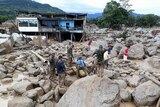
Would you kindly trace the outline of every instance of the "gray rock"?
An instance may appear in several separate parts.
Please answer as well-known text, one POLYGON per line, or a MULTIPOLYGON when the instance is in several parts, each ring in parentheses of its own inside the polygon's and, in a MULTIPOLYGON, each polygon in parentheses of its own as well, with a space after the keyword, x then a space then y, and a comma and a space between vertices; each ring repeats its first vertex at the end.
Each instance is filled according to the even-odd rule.
POLYGON ((14 80, 11 78, 5 78, 0 81, 4 84, 12 82, 14 80))
POLYGON ((145 55, 144 51, 144 47, 143 44, 139 43, 140 44, 136 44, 130 47, 128 57, 132 59, 143 59, 144 55, 145 55))
POLYGON ((148 59, 148 62, 153 68, 160 69, 160 57, 158 56, 152 56, 152 57, 148 59))
POLYGON ((126 47, 122 47, 119 53, 118 58, 123 58, 124 51, 126 47))
POLYGON ((153 81, 148 81, 142 84, 137 87, 136 88, 134 92, 133 91, 132 95, 134 99, 134 103, 135 102, 137 106, 149 106, 153 104, 160 96, 160 87, 152 82, 153 81))
POLYGON ((150 47, 149 48, 148 46, 147 51, 149 55, 153 55, 157 54, 157 51, 158 47, 156 46, 152 46, 150 47))
POLYGON ((36 76, 40 74, 40 72, 41 72, 39 67, 35 67, 34 65, 29 65, 28 64, 27 69, 30 75, 32 75, 36 76))
POLYGON ((116 43, 113 48, 113 50, 114 50, 119 53, 122 48, 123 47, 125 46, 120 43, 116 43))
POLYGON ((11 100, 9 100, 8 105, 8 107, 34 107, 34 105, 33 100, 26 97, 16 97, 11 100))
POLYGON ((123 101, 128 102, 130 102, 132 98, 131 95, 132 94, 128 91, 124 89, 123 88, 120 92, 120 95, 123 101))
POLYGON ((0 80, 5 78, 6 76, 6 74, 4 72, 0 71, 0 80))
POLYGON ((13 73, 15 70, 15 68, 11 67, 7 67, 8 71, 8 73, 13 73))
POLYGON ((123 80, 113 80, 117 83, 118 83, 121 89, 125 89, 127 87, 127 83, 123 80))
POLYGON ((37 95, 38 97, 43 95, 44 93, 43 89, 40 87, 35 88, 36 92, 37 90, 37 95))
POLYGON ((43 102, 49 100, 51 97, 52 99, 55 92, 52 90, 50 91, 44 95, 40 97, 39 96, 38 102, 42 103, 43 102))
POLYGON ((43 104, 38 104, 34 107, 45 107, 45 105, 43 104))
POLYGON ((26 70, 26 69, 22 67, 19 67, 16 69, 22 72, 25 72, 26 70))
POLYGON ((30 89, 32 90, 27 91, 22 95, 25 96, 29 98, 34 99, 37 97, 37 91, 34 89, 30 89))
POLYGON ((127 81, 128 81, 129 86, 134 87, 138 86, 139 82, 141 79, 142 78, 138 75, 133 75, 132 77, 128 77, 127 81))
POLYGON ((28 80, 34 85, 38 85, 39 83, 40 78, 38 77, 29 77, 28 80))
POLYGON ((10 61, 15 61, 15 60, 17 56, 13 55, 9 55, 7 59, 10 61))
POLYGON ((125 41, 127 45, 128 43, 130 46, 136 44, 137 42, 137 38, 135 36, 132 36, 125 39, 127 40, 125 41))
POLYGON ((33 89, 32 83, 28 81, 24 80, 25 81, 21 81, 13 85, 13 91, 14 89, 17 93, 22 94, 27 91, 31 89, 33 89))
POLYGON ((45 101, 44 103, 45 107, 54 107, 56 106, 52 103, 54 102, 49 101, 45 101))
POLYGON ((63 93, 64 95, 67 90, 67 88, 65 87, 61 88, 60 86, 58 89, 58 92, 63 95, 63 93))
POLYGON ((88 76, 79 80, 78 80, 72 84, 65 94, 62 97, 59 102, 56 106, 57 107, 116 107, 119 105, 120 101, 120 91, 119 86, 118 84, 113 82, 109 79, 105 77, 104 78, 100 78, 95 75, 93 76, 88 76))
POLYGON ((7 94, 8 92, 6 87, 0 86, 0 93, 3 94, 7 94))
POLYGON ((39 61, 37 57, 38 56, 36 56, 33 54, 31 55, 33 62, 38 62, 39 61))
POLYGON ((73 76, 66 75, 68 76, 65 77, 65 81, 64 84, 69 87, 73 82, 77 80, 77 77, 73 76))
POLYGON ((103 75, 111 79, 113 79, 117 78, 118 74, 114 71, 109 70, 105 69, 104 68, 104 72, 103 75))
POLYGON ((48 78, 48 80, 43 80, 39 81, 40 88, 41 87, 44 91, 45 93, 49 92, 51 88, 51 82, 48 78))
POLYGON ((111 55, 110 53, 111 57, 115 57, 119 54, 118 53, 117 51, 112 49, 111 51, 111 55))
POLYGON ((1 64, 0 65, 0 72, 7 73, 8 73, 8 72, 5 66, 1 64))

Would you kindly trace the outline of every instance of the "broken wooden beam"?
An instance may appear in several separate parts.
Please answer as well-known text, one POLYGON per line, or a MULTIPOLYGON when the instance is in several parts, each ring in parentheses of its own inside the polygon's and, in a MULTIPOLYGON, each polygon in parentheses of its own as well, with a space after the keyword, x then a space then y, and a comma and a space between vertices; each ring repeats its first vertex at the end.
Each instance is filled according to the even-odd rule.
POLYGON ((41 56, 37 53, 33 51, 30 51, 39 58, 42 62, 47 63, 49 61, 46 60, 41 56))

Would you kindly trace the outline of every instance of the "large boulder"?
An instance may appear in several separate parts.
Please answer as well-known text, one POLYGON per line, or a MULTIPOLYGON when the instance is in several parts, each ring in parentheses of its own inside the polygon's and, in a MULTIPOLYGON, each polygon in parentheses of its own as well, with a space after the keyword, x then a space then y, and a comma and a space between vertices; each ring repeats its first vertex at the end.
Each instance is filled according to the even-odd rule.
POLYGON ((121 49, 125 47, 125 46, 120 43, 116 43, 111 51, 111 55, 110 53, 111 57, 119 56, 117 55, 120 53, 121 49))
POLYGON ((125 46, 120 43, 116 43, 113 48, 113 50, 117 50, 115 51, 119 53, 122 48, 123 47, 125 46))
POLYGON ((134 103, 135 102, 137 106, 148 106, 153 104, 160 96, 160 87, 152 82, 153 81, 148 81, 142 84, 137 87, 136 88, 134 92, 133 91, 132 95, 134 99, 134 103))
POLYGON ((157 51, 158 47, 156 46, 152 46, 147 48, 147 52, 149 55, 153 55, 157 54, 157 51))
POLYGON ((160 69, 160 57, 158 56, 152 56, 152 57, 148 59, 148 62, 153 68, 160 69))
POLYGON ((8 102, 8 107, 34 107, 34 105, 33 100, 26 97, 16 97, 14 98, 8 102))
POLYGON ((128 43, 130 46, 136 44, 137 42, 137 38, 135 36, 132 36, 125 39, 127 40, 125 41, 127 45, 128 43))
POLYGON ((129 52, 129 53, 128 57, 132 59, 143 59, 144 55, 145 55, 144 48, 143 44, 139 43, 137 44, 136 44, 130 47, 129 52))
POLYGON ((47 80, 43 80, 39 81, 40 88, 41 87, 44 91, 45 93, 49 92, 51 89, 51 82, 48 78, 47 80))
POLYGON ((22 94, 27 91, 34 88, 33 87, 33 86, 31 82, 24 80, 25 81, 21 81, 15 84, 14 84, 12 88, 13 88, 13 91, 14 89, 17 93, 22 94))
POLYGON ((56 107, 115 107, 119 106, 120 100, 120 89, 118 84, 105 77, 104 78, 100 78, 95 75, 93 76, 88 76, 79 80, 75 81, 70 87, 60 100, 56 107))

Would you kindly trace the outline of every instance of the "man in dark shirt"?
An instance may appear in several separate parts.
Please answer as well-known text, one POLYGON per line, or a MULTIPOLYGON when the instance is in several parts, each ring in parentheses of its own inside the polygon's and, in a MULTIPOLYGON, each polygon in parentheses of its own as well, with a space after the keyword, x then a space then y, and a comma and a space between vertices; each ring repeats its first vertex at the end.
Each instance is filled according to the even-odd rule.
POLYGON ((56 75, 55 69, 56 67, 55 62, 56 64, 55 59, 55 53, 51 53, 49 60, 50 70, 51 76, 50 74, 50 79, 53 79, 56 75))
POLYGON ((65 72, 66 68, 65 67, 63 59, 62 61, 62 56, 59 56, 58 60, 56 62, 56 67, 59 79, 58 77, 59 81, 59 83, 60 87, 64 85, 65 76, 65 72))
POLYGON ((104 50, 102 45, 100 45, 98 50, 95 50, 97 51, 93 54, 96 54, 97 60, 97 66, 98 70, 97 71, 98 76, 101 77, 103 76, 104 62, 104 58, 103 57, 105 50, 104 50))

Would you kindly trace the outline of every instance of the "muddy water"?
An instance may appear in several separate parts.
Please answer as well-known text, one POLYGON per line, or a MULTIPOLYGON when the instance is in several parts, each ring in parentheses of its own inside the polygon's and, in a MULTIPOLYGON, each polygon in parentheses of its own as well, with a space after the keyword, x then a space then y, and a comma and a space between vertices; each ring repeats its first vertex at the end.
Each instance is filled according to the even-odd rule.
MULTIPOLYGON (((17 83, 17 81, 23 80, 23 79, 27 77, 28 76, 26 76, 21 73, 15 73, 13 76, 13 82, 12 83, 4 84, 0 83, 0 89, 3 89, 7 90, 7 88, 12 86, 13 84, 17 83)), ((0 107, 4 107, 8 107, 8 101, 12 99, 14 97, 9 95, 5 94, 7 95, 1 95, 0 98, 0 107), (2 106, 2 105, 3 105, 4 106, 2 106)))

